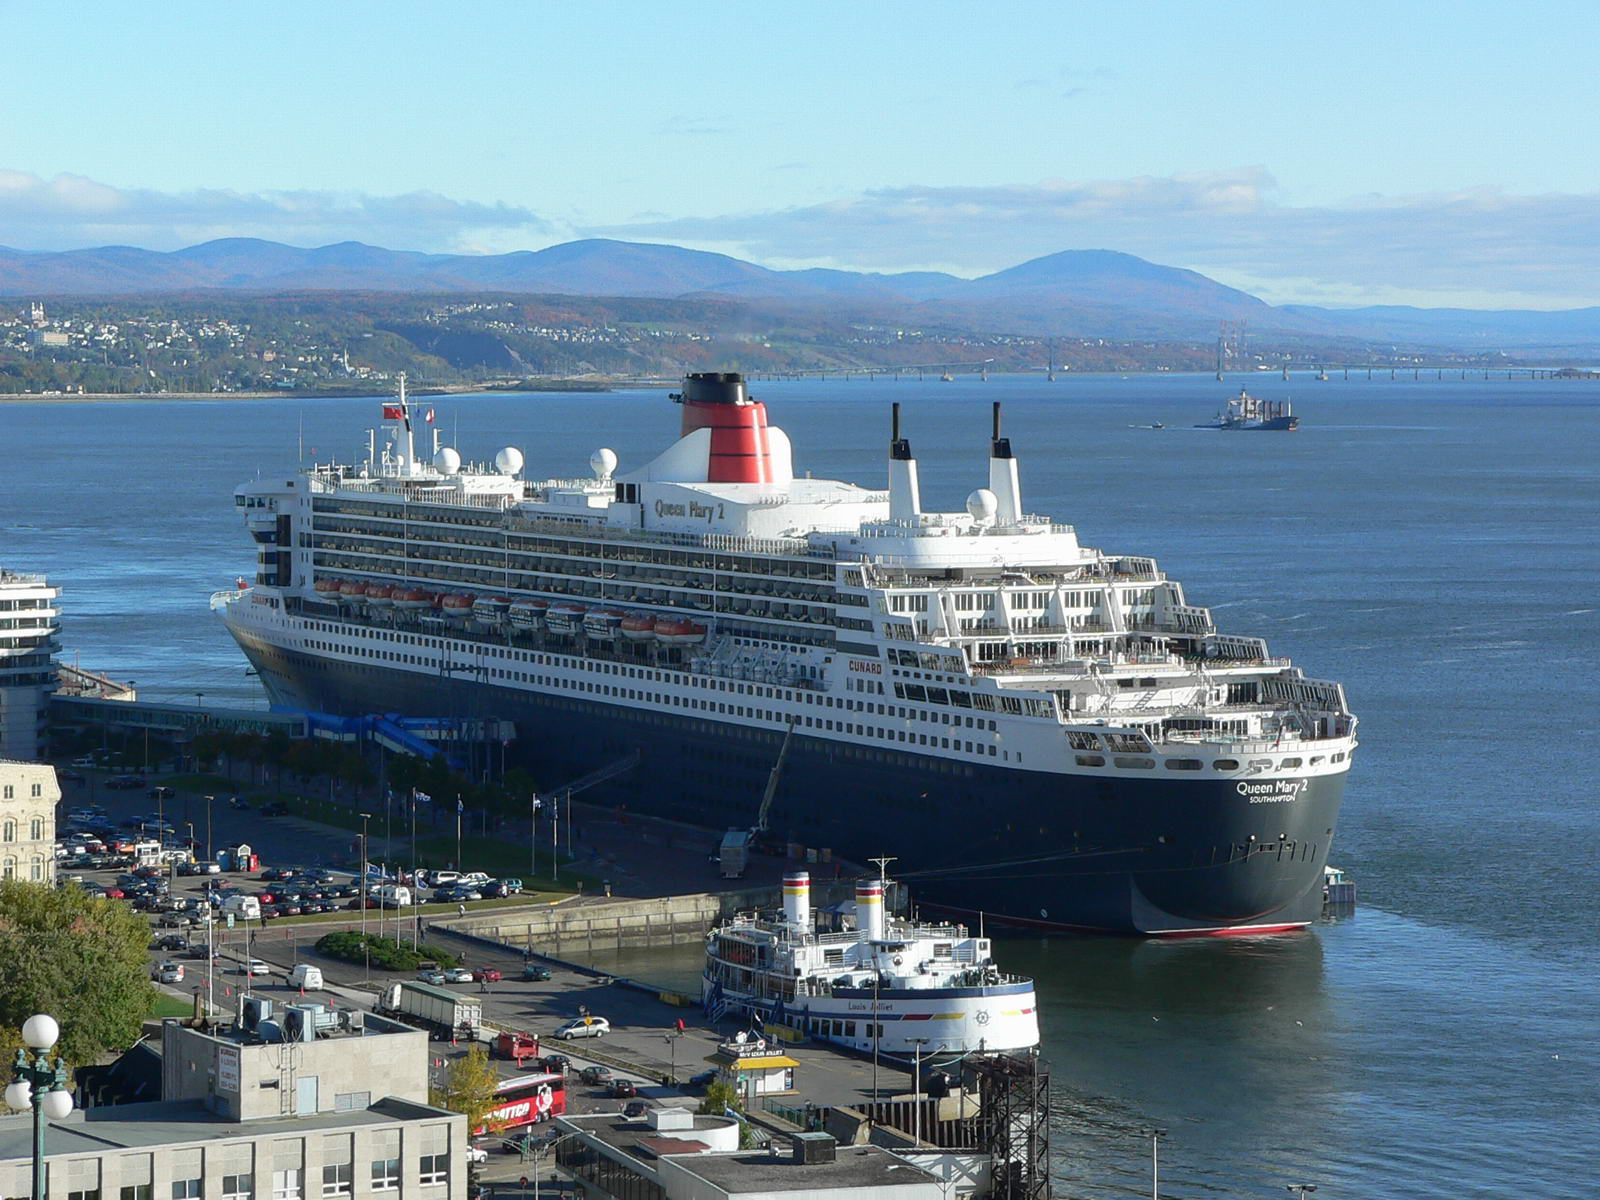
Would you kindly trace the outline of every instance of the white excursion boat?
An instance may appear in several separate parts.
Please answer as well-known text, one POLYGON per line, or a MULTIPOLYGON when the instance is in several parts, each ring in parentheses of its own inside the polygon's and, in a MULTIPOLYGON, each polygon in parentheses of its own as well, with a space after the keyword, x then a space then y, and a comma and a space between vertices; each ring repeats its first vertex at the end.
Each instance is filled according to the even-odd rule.
POLYGON ((884 907, 885 880, 862 881, 856 888, 854 928, 823 929, 811 910, 809 873, 801 871, 785 875, 783 912, 741 915, 708 934, 702 1000, 714 1019, 737 1011, 814 1038, 859 1050, 906 1058, 1034 1048, 1040 1040, 1033 980, 1002 973, 992 960, 990 940, 955 924, 928 924, 886 917, 884 907))

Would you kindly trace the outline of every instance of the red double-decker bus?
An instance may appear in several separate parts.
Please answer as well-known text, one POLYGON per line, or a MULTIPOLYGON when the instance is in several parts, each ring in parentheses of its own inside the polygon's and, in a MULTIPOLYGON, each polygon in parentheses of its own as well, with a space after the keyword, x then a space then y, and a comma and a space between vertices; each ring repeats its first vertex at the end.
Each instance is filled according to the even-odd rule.
MULTIPOLYGON (((566 1080, 561 1074, 537 1073, 516 1077, 502 1082, 496 1090, 500 1103, 491 1113, 491 1120, 505 1130, 546 1121, 567 1111, 566 1080)), ((481 1128, 474 1131, 474 1137, 486 1131, 481 1128)))

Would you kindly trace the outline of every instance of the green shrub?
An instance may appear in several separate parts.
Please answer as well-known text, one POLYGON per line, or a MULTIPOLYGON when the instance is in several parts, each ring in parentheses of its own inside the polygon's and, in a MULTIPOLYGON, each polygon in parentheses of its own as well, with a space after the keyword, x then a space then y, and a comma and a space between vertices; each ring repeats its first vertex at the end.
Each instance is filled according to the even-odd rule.
POLYGON ((340 931, 324 935, 314 945, 319 953, 338 960, 360 965, 367 963, 384 970, 417 970, 423 962, 434 962, 444 967, 459 966, 459 958, 436 946, 423 944, 414 950, 409 944, 398 942, 393 938, 362 934, 358 931, 340 931))

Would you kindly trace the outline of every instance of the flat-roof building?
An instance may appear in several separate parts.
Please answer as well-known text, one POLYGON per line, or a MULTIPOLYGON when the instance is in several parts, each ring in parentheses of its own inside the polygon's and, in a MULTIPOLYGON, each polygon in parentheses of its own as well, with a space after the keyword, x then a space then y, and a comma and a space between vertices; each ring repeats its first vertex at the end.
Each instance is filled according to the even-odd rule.
MULTIPOLYGON (((247 995, 230 1025, 169 1020, 162 1025, 161 1100, 94 1107, 46 1124, 47 1200, 401 1200, 467 1200, 467 1134, 464 1116, 428 1104, 427 1034, 381 1017, 247 995)), ((31 1186, 32 1116, 0 1117, 0 1197, 27 1196, 31 1186)))
POLYGON ((841 1147, 827 1134, 798 1135, 792 1142, 761 1150, 738 1150, 739 1122, 734 1118, 657 1109, 633 1122, 615 1114, 557 1118, 561 1131, 577 1135, 557 1147, 556 1163, 590 1200, 834 1200, 946 1200, 946 1185, 939 1177, 881 1146, 867 1145, 841 1147))

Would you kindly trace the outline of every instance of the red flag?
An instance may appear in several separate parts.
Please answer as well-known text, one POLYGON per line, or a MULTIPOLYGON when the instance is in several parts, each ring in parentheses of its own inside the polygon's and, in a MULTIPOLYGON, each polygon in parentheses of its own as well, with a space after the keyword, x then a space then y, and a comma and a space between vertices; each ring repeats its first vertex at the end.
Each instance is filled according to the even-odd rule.
POLYGON ((426 410, 425 422, 429 424, 433 423, 435 419, 435 410, 431 407, 426 410))
POLYGON ((404 418, 404 409, 399 405, 384 404, 383 409, 383 419, 388 420, 399 420, 404 418))

